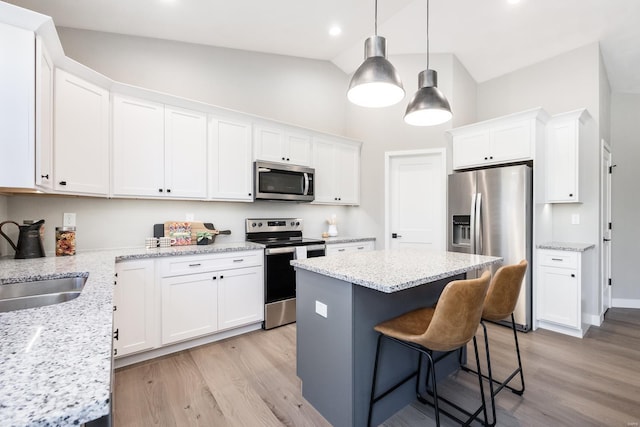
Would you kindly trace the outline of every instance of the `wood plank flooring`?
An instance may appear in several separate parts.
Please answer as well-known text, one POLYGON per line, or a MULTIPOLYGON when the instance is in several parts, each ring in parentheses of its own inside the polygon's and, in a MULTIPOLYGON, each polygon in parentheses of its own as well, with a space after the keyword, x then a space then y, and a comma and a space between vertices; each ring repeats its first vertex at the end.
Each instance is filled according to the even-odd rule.
MULTIPOLYGON (((329 426, 328 422, 301 396, 301 386, 295 370, 295 324, 268 331, 259 331, 116 370, 114 394, 114 423, 116 427, 149 426, 329 426)), ((640 423, 640 309, 610 309, 601 328, 592 327, 583 340, 543 330, 519 335, 527 389, 522 397, 505 390, 499 394, 496 401, 499 426, 610 426, 637 427, 640 423)), ((507 374, 516 364, 511 331, 501 326, 488 325, 495 376, 507 374)), ((459 372, 446 381, 438 391, 458 402, 473 406, 477 395, 477 380, 471 374, 459 372)), ((384 427, 400 427, 434 425, 432 408, 414 402, 384 422, 384 427)), ((444 416, 442 425, 456 425, 444 416)))

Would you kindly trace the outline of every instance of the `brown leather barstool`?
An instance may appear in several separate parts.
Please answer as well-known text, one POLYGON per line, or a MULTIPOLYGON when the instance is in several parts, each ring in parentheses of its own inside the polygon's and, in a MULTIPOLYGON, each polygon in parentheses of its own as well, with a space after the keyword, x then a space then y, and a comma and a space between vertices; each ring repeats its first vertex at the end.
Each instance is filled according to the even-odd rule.
POLYGON ((436 424, 440 425, 439 413, 443 413, 462 424, 470 424, 482 411, 486 422, 487 416, 481 372, 478 368, 478 377, 482 402, 482 407, 472 414, 455 405, 454 407, 469 416, 469 420, 463 421, 440 409, 438 403, 439 399, 436 385, 435 362, 465 346, 473 339, 477 366, 480 366, 475 336, 481 317, 485 298, 490 281, 490 274, 486 271, 479 279, 455 280, 447 284, 434 307, 422 308, 414 310, 376 325, 374 329, 379 333, 376 352, 368 417, 368 423, 370 427, 374 404, 416 376, 416 395, 421 402, 433 405, 435 410, 436 424), (383 338, 393 341, 419 353, 417 370, 393 386, 376 396, 376 384, 381 343, 383 338), (427 387, 431 381, 433 402, 429 402, 420 392, 419 386, 423 355, 427 360, 427 387), (433 352, 443 352, 434 360, 433 352))
MULTIPOLYGON (((513 312, 514 312, 528 264, 526 260, 522 260, 520 263, 501 267, 496 272, 493 277, 484 302, 481 324, 484 332, 488 375, 483 375, 484 378, 488 379, 490 384, 493 424, 495 424, 495 404, 494 397, 506 387, 516 394, 522 395, 525 387, 522 365, 517 334, 513 312), (498 322, 510 318, 514 337, 518 366, 505 380, 500 381, 493 378, 491 364, 488 335, 485 321, 498 322), (521 387, 517 389, 507 384, 519 374, 521 382, 521 387), (497 388, 493 389, 493 383, 499 384, 497 388)), ((463 366, 464 371, 478 373, 474 370, 463 366)))

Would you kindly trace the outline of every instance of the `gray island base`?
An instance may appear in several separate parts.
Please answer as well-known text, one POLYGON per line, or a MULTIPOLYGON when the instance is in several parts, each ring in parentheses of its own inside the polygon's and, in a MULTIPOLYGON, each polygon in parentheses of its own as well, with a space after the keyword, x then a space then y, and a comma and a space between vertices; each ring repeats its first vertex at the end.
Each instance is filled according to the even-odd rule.
MULTIPOLYGON (((416 308, 435 304, 444 287, 452 280, 463 279, 468 271, 485 268, 493 264, 501 262, 503 258, 418 249, 404 249, 358 253, 344 253, 331 256, 292 261, 296 268, 297 286, 297 373, 302 381, 302 395, 335 427, 366 426, 377 335, 372 326, 382 321, 416 308)), ((378 385, 381 390, 413 372, 417 362, 417 356, 396 345, 387 343, 382 347, 378 385)), ((373 416, 374 426, 382 422, 415 399, 415 382, 410 381, 376 405, 373 416)), ((457 368, 457 361, 452 358, 437 365, 440 379, 457 368)))

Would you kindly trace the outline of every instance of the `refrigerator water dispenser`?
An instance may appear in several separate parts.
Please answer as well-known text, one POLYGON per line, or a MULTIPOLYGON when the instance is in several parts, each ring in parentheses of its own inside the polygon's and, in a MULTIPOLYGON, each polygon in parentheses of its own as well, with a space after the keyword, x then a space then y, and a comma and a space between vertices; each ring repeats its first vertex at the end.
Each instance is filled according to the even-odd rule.
POLYGON ((452 243, 453 245, 468 246, 470 245, 471 237, 471 228, 470 215, 453 215, 453 224, 452 243))

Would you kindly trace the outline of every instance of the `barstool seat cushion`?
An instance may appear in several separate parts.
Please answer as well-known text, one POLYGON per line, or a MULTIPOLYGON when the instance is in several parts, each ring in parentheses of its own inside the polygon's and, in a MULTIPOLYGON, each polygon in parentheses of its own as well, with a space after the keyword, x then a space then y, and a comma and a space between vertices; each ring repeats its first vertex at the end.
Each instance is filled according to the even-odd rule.
POLYGON ((374 329, 382 334, 419 345, 435 351, 445 352, 454 350, 464 345, 472 339, 479 323, 485 297, 489 283, 489 273, 485 272, 481 278, 455 281, 448 283, 440 296, 436 306, 414 310, 376 325, 374 329))

